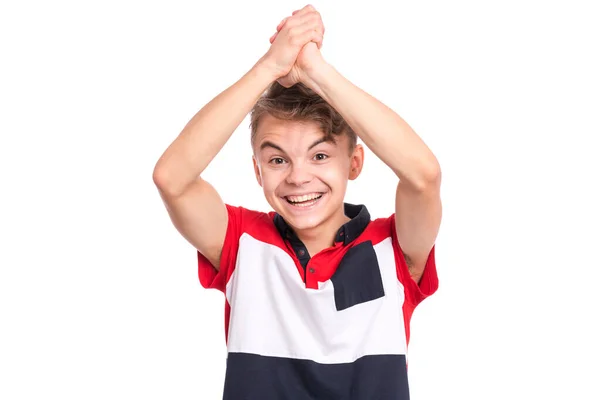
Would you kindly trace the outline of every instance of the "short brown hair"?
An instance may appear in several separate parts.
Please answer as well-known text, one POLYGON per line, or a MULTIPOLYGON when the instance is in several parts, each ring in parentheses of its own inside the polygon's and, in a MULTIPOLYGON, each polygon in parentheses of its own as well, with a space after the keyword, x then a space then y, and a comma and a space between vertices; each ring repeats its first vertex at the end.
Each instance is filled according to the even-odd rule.
POLYGON ((254 147, 259 119, 266 113, 276 118, 291 121, 313 121, 318 123, 327 137, 331 139, 342 134, 347 134, 350 144, 350 152, 357 145, 357 138, 356 134, 337 111, 315 92, 303 84, 298 83, 287 89, 275 80, 259 99, 250 112, 251 118, 250 126, 251 130, 251 143, 254 147))

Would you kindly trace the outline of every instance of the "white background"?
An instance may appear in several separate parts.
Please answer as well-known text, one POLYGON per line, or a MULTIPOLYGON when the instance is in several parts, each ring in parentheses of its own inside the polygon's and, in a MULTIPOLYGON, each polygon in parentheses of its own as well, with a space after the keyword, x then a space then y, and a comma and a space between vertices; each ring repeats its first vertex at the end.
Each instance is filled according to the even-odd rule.
MULTIPOLYGON (((222 293, 202 289, 197 279, 196 252, 174 229, 151 179, 155 162, 197 110, 243 75, 268 50, 268 39, 281 19, 306 4, 298 1, 58 2, 3 2, 0 8, 0 230, 0 399, 219 399, 226 369, 222 293)), ((350 80, 397 111, 427 143, 442 164, 444 215, 436 249, 440 291, 420 305, 413 316, 409 357, 409 377, 413 399, 599 399, 598 291, 600 200, 598 193, 600 114, 599 14, 591 1, 460 1, 313 1, 326 25, 323 56, 350 80)), ((268 211, 268 206, 252 174, 248 123, 246 119, 205 173, 228 203, 268 211)), ((369 151, 362 177, 350 184, 346 201, 366 204, 374 218, 392 214, 396 177, 369 151)))

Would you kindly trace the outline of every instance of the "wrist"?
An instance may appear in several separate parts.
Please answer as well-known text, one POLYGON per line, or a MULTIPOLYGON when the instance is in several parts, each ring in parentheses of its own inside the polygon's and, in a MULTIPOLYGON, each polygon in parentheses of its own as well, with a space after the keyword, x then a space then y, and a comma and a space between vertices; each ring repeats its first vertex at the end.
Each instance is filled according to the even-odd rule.
POLYGON ((304 69, 303 72, 302 83, 314 91, 322 97, 324 97, 323 89, 324 87, 324 83, 326 83, 328 78, 334 71, 333 67, 329 64, 323 60, 322 60, 315 64, 314 64, 309 68, 304 69))
POLYGON ((263 57, 254 65, 253 69, 255 73, 266 79, 271 83, 275 81, 281 77, 285 75, 278 69, 276 64, 263 57))

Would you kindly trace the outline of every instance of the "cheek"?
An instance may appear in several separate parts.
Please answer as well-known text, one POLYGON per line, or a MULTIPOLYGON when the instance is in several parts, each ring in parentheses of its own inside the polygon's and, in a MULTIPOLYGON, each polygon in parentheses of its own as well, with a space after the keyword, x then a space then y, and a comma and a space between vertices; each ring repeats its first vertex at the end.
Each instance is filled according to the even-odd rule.
POLYGON ((263 192, 268 193, 275 192, 279 185, 282 179, 282 173, 277 171, 269 170, 263 167, 261 175, 263 186, 263 192))
POLYGON ((342 163, 330 163, 321 167, 318 175, 322 181, 330 186, 335 186, 346 185, 348 178, 349 170, 350 166, 342 163))

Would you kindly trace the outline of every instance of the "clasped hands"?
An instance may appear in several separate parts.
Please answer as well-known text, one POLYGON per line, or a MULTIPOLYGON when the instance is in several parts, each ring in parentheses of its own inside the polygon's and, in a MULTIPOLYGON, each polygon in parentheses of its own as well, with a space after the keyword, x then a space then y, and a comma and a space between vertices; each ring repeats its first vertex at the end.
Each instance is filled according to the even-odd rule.
POLYGON ((288 88, 300 82, 305 83, 309 80, 311 72, 325 64, 320 51, 322 44, 325 29, 320 15, 313 6, 308 5, 301 9, 294 11, 291 16, 284 18, 277 27, 276 31, 270 39, 271 46, 262 59, 271 71, 278 82, 283 86, 288 88))

